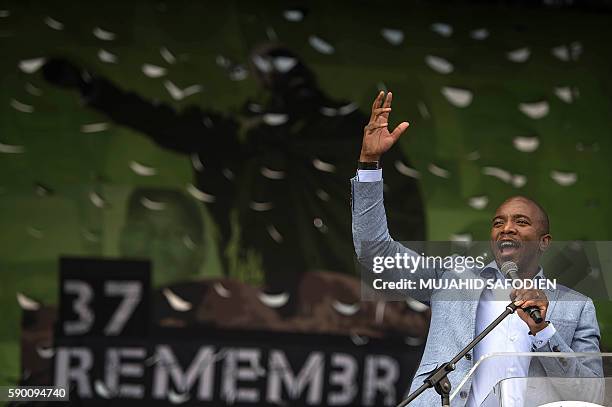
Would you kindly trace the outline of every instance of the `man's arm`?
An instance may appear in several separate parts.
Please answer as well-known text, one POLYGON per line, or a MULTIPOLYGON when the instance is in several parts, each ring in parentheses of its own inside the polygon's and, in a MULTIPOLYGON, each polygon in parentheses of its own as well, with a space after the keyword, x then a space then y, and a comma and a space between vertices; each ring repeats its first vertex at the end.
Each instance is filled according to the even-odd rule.
MULTIPOLYGON (((410 257, 418 257, 419 254, 394 241, 388 231, 387 221, 383 198, 383 191, 382 170, 366 170, 358 172, 357 176, 351 179, 352 232, 354 245, 358 260, 364 268, 366 273, 372 273, 373 259, 377 257, 395 257, 398 253, 403 257, 405 253, 410 257)), ((390 149, 408 127, 408 122, 401 122, 392 133, 387 128, 389 115, 391 108, 392 95, 389 91, 385 99, 384 93, 380 92, 372 106, 372 111, 369 123, 364 129, 364 133, 359 161, 371 163, 379 162, 382 155, 390 149)), ((393 273, 398 278, 409 278, 415 280, 422 278, 433 278, 436 274, 435 270, 416 269, 413 273, 393 273)), ((422 290, 413 290, 410 295, 415 295, 418 300, 429 301, 430 293, 422 290)))

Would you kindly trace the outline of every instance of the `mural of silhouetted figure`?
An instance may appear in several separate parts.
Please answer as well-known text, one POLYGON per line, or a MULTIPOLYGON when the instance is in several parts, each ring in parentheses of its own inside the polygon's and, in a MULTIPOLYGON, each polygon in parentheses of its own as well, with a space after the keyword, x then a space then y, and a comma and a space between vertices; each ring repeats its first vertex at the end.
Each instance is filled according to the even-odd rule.
POLYGON ((128 201, 126 219, 120 235, 119 244, 120 254, 125 257, 150 259, 152 265, 152 280, 155 286, 161 286, 171 282, 191 280, 201 278, 200 269, 204 260, 205 252, 204 224, 200 211, 194 199, 179 190, 152 188, 137 188, 131 192, 128 201))
MULTIPOLYGON (((60 86, 78 89, 86 106, 106 115, 115 122, 145 134, 162 147, 190 156, 194 165, 195 190, 189 191, 206 204, 219 228, 221 249, 225 248, 233 236, 232 217, 239 227, 240 256, 250 252, 260 256, 268 292, 294 291, 300 274, 309 270, 329 270, 354 273, 350 212, 346 208, 350 177, 354 175, 359 154, 360 135, 369 120, 355 104, 329 98, 317 85, 314 73, 293 53, 284 47, 268 45, 257 49, 249 56, 253 71, 267 97, 267 102, 262 104, 247 102, 238 117, 228 117, 219 112, 192 106, 179 111, 163 103, 154 103, 64 59, 49 59, 43 69, 43 75, 49 81, 60 86)), ((409 164, 397 147, 386 157, 385 178, 390 228, 398 240, 423 240, 425 235, 424 214, 420 193, 415 180, 400 173, 396 167, 409 164)), ((227 270, 228 258, 223 259, 227 270)))

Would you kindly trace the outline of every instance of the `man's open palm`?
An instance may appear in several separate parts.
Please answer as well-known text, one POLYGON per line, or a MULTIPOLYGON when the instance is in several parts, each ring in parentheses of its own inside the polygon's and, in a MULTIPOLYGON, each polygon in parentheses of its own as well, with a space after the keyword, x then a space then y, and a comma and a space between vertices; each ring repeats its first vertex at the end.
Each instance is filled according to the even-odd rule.
POLYGON ((364 129, 364 133, 360 157, 360 161, 370 162, 379 160, 382 154, 389 150, 401 135, 409 126, 408 122, 402 122, 390 133, 388 129, 388 120, 391 109, 392 93, 388 92, 385 98, 383 90, 381 91, 373 102, 370 120, 368 124, 364 129))

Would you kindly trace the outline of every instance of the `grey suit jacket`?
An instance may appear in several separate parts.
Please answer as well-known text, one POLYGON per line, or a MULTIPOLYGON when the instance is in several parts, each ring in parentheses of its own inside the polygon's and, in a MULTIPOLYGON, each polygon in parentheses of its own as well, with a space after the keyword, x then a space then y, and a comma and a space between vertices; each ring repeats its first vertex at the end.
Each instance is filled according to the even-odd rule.
MULTIPOLYGON (((428 374, 440 364, 448 361, 467 345, 475 337, 476 317, 476 310, 480 296, 479 293, 467 301, 440 300, 439 292, 434 291, 420 292, 421 299, 430 303, 432 314, 429 332, 422 360, 411 385, 411 392, 421 385, 428 374)), ((537 352, 599 352, 600 333, 593 303, 590 299, 568 288, 557 285, 557 289, 546 291, 549 301, 547 317, 554 325, 556 332, 548 343, 544 344, 537 352)), ((383 182, 358 182, 355 176, 351 181, 352 230, 355 249, 358 259, 364 262, 374 256, 392 256, 396 253, 418 256, 415 252, 393 241, 389 233, 383 199, 383 182), (364 242, 380 242, 385 244, 361 244, 364 242)), ((597 357, 583 362, 569 360, 562 363, 557 359, 552 359, 530 363, 530 376, 579 377, 603 377, 601 362, 597 357)), ((464 358, 448 376, 454 388, 474 365, 475 361, 464 358)), ((439 395, 432 389, 428 389, 411 406, 434 406, 440 403, 439 395)), ((458 396, 452 400, 452 406, 464 406, 471 387, 470 380, 458 396)), ((434 277, 439 277, 439 271, 422 269, 411 275, 414 279, 434 277)))

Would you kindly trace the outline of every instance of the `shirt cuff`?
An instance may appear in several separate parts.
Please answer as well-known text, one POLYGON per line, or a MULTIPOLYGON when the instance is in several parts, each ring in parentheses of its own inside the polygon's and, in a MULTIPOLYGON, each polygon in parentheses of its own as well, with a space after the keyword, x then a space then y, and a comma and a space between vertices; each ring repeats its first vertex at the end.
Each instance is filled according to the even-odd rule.
POLYGON ((379 170, 357 170, 357 181, 360 182, 374 182, 381 181, 382 179, 382 169, 377 169, 379 170))
POLYGON ((557 332, 551 321, 547 327, 538 332, 534 335, 529 335, 532 342, 533 349, 538 349, 548 343, 550 338, 557 332))

